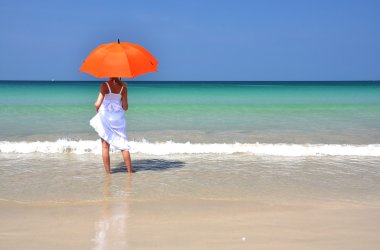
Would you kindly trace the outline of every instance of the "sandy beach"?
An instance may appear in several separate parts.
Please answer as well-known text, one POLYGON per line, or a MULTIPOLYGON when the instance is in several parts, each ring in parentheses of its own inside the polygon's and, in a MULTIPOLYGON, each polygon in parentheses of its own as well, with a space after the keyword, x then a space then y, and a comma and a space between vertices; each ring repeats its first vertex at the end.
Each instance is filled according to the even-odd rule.
POLYGON ((214 155, 173 155, 161 157, 136 154, 134 159, 136 172, 130 177, 123 168, 121 154, 112 154, 114 161, 112 176, 105 175, 96 155, 62 155, 46 154, 39 165, 49 167, 29 166, 30 158, 37 157, 32 154, 20 155, 9 154, 3 162, 1 181, 0 221, 0 249, 254 249, 376 249, 380 242, 378 236, 380 232, 380 208, 378 192, 379 174, 377 170, 378 161, 377 157, 368 158, 365 165, 354 160, 346 157, 303 157, 299 158, 245 157, 214 155), (15 162, 19 168, 11 168, 15 162), (329 166, 332 161, 335 167, 329 166))
POLYGON ((251 249, 255 248, 264 249, 376 249, 380 242, 378 237, 380 230, 379 222, 380 214, 379 204, 357 205, 338 203, 293 204, 284 205, 258 204, 253 202, 206 200, 177 200, 160 201, 105 201, 93 203, 39 204, 32 205, 0 203, 0 218, 2 222, 0 234, 1 239, 0 248, 5 249, 251 249))

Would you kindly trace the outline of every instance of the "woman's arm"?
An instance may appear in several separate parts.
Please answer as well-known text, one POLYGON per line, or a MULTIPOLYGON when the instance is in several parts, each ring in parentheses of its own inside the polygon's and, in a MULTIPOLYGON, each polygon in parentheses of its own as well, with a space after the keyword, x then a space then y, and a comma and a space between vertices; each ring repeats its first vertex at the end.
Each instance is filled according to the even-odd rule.
POLYGON ((127 93, 128 93, 126 84, 124 83, 123 82, 124 89, 123 87, 122 94, 122 106, 123 110, 126 110, 124 111, 128 110, 128 104, 127 93))
POLYGON ((102 103, 104 98, 104 95, 105 91, 104 84, 102 84, 100 90, 100 92, 96 101, 94 104, 95 108, 96 108, 96 112, 98 112, 98 110, 102 103))

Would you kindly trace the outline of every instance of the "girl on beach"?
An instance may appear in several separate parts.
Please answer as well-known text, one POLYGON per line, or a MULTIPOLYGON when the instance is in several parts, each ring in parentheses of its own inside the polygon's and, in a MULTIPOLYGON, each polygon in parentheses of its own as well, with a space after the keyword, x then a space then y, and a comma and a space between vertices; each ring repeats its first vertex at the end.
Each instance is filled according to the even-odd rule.
POLYGON ((110 173, 110 160, 109 151, 110 145, 114 146, 117 149, 121 150, 128 173, 132 173, 131 157, 129 151, 130 148, 126 134, 126 123, 124 113, 128 108, 127 91, 126 83, 122 82, 119 78, 111 77, 108 81, 101 84, 100 91, 98 98, 94 105, 95 105, 97 113, 90 121, 90 125, 94 128, 101 138, 102 148, 102 156, 105 169, 108 174, 110 173))

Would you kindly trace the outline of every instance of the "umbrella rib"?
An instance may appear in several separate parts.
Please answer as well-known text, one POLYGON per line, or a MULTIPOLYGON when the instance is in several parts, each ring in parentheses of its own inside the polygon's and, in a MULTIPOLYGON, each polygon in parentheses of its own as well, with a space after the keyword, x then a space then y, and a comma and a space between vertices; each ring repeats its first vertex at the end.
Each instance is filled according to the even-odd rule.
POLYGON ((134 76, 132 68, 132 63, 131 65, 127 52, 126 54, 126 50, 123 49, 123 52, 126 58, 129 68, 129 72, 133 79, 134 76))

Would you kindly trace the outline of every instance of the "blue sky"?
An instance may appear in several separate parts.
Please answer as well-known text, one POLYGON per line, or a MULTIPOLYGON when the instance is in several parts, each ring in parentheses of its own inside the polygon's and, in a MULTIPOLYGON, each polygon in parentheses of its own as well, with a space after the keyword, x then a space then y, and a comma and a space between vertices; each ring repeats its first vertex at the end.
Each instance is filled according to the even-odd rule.
POLYGON ((93 77, 79 71, 80 64, 92 50, 100 44, 120 40, 139 44, 147 48, 159 61, 159 71, 136 78, 136 80, 325 80, 375 80, 380 78, 380 1, 360 0, 344 0, 317 1, 307 0, 217 1, 206 0, 200 1, 168 1, 162 0, 142 1, 104 1, 43 0, 37 1, 1 0, 0 5, 0 79, 7 80, 95 80, 93 77))

